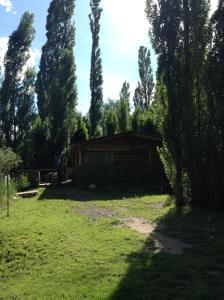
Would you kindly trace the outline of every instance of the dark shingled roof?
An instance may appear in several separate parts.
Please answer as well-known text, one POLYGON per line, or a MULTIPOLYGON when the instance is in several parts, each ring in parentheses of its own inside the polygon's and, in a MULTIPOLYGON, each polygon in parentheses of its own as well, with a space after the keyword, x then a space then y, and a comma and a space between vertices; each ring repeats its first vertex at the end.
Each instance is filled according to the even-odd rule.
POLYGON ((112 140, 116 138, 129 137, 135 137, 147 139, 155 141, 160 142, 162 141, 160 136, 159 135, 147 134, 142 132, 138 132, 133 131, 129 132, 107 136, 96 138, 81 142, 80 141, 76 142, 73 137, 71 141, 71 146, 76 146, 93 144, 99 142, 103 141, 107 141, 112 140))

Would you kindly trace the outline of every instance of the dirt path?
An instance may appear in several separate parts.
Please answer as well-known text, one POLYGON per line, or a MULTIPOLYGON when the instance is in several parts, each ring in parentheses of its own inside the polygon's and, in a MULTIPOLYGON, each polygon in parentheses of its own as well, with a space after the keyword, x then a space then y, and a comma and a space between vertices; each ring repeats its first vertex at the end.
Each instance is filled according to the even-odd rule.
POLYGON ((169 237, 165 235, 158 231, 158 229, 147 221, 142 218, 130 217, 132 218, 128 218, 122 219, 122 223, 126 226, 142 234, 146 235, 150 235, 153 239, 155 246, 155 253, 157 253, 161 251, 163 251, 176 255, 182 255, 184 250, 190 247, 191 246, 185 243, 180 240, 169 237))
MULTIPOLYGON (((148 221, 142 218, 138 217, 129 217, 120 219, 121 223, 122 224, 118 226, 124 226, 128 227, 137 232, 143 234, 152 238, 154 243, 155 253, 159 252, 164 251, 171 254, 178 255, 182 255, 184 250, 191 246, 178 239, 175 239, 168 236, 161 232, 162 228, 157 225, 153 225, 148 221)), ((82 208, 76 209, 76 212, 83 216, 95 221, 101 218, 109 218, 114 217, 119 215, 118 212, 112 209, 105 208, 93 205, 87 205, 82 208)))

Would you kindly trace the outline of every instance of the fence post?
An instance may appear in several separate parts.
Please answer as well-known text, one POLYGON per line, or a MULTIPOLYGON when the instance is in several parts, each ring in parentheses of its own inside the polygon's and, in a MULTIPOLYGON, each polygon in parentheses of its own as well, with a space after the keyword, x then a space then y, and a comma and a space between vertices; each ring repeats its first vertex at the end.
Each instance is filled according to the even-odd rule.
POLYGON ((4 176, 4 185, 3 183, 4 187, 4 201, 7 205, 7 176, 4 176))
POLYGON ((5 186, 4 184, 5 188, 4 186, 5 192, 5 197, 7 204, 7 217, 9 217, 9 202, 10 194, 9 196, 10 192, 9 190, 10 180, 9 175, 5 176, 5 186))

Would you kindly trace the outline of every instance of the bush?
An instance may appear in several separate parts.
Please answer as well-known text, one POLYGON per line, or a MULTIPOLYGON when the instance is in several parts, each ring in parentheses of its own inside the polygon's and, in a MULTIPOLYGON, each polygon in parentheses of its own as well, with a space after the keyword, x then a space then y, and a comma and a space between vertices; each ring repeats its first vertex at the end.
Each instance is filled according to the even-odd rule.
POLYGON ((29 187, 30 183, 29 182, 28 176, 27 176, 23 174, 18 177, 14 178, 12 181, 12 185, 15 191, 19 191, 28 187, 29 187))
POLYGON ((0 207, 2 205, 3 201, 4 193, 3 178, 4 177, 0 176, 0 207))
POLYGON ((1 148, 0 151, 0 176, 7 175, 9 174, 11 170, 17 167, 21 161, 19 157, 9 148, 1 148))
MULTIPOLYGON (((4 177, 5 175, 9 175, 12 170, 18 167, 19 163, 21 162, 18 156, 9 148, 0 148, 0 205, 2 206, 4 202, 4 190, 5 192, 4 185, 4 177)), ((9 191, 10 195, 11 195, 15 194, 16 190, 16 187, 12 179, 10 182, 9 191)))

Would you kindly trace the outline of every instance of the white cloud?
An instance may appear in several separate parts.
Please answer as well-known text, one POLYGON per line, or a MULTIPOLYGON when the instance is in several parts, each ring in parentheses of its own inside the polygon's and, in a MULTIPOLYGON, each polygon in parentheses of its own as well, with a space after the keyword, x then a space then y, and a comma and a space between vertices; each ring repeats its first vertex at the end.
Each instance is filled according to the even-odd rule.
POLYGON ((104 102, 109 98, 116 100, 119 99, 119 94, 123 83, 126 81, 130 82, 131 100, 134 94, 134 91, 138 83, 138 76, 135 76, 135 68, 136 70, 136 75, 138 71, 137 60, 138 50, 141 45, 150 46, 150 40, 148 34, 149 24, 145 15, 145 0, 102 0, 102 6, 103 10, 102 19, 102 24, 101 28, 102 32, 101 44, 102 42, 103 62, 108 59, 107 55, 113 55, 113 52, 120 57, 125 57, 123 62, 124 66, 123 71, 119 71, 121 66, 117 66, 117 72, 115 67, 108 68, 104 70, 103 75, 104 82, 103 86, 104 102), (128 60, 133 67, 127 67, 128 60), (105 32, 104 34, 104 28, 107 28, 105 32))
MULTIPOLYGON (((118 100, 119 98, 119 94, 122 87, 122 85, 127 79, 125 75, 124 76, 111 73, 107 72, 106 71, 103 75, 104 80, 103 89, 104 96, 104 100, 106 100, 109 98, 113 99, 114 100, 118 100)), ((131 99, 134 94, 134 91, 136 87, 138 82, 135 80, 128 80, 130 84, 131 97, 131 99)))
POLYGON ((33 67, 37 65, 37 63, 39 60, 41 56, 41 53, 39 49, 36 48, 32 49, 32 47, 29 51, 30 58, 28 60, 26 65, 28 66, 26 67, 33 67))
MULTIPOLYGON (((110 73, 109 72, 105 72, 103 75, 104 81, 103 87, 103 91, 105 96, 107 95, 112 99, 119 99, 119 94, 122 87, 122 84, 125 82, 126 78, 124 74, 124 76, 110 73)), ((129 79, 129 82, 131 86, 131 93, 133 94, 134 91, 138 83, 138 82, 133 80, 131 83, 129 79)))
MULTIPOLYGON (((25 68, 24 66, 23 73, 28 67, 32 67, 36 66, 40 58, 41 54, 40 50, 35 48, 35 49, 30 48, 29 52, 29 56, 30 56, 27 62, 25 68)), ((6 53, 8 46, 8 42, 9 38, 7 37, 1 37, 0 40, 0 68, 4 73, 4 67, 3 65, 4 57, 6 53)))
POLYGON ((139 46, 149 43, 149 39, 148 34, 149 25, 144 12, 145 8, 145 0, 112 0, 102 0, 102 6, 104 10, 103 15, 107 23, 111 28, 111 32, 113 36, 108 38, 108 42, 119 49, 121 53, 126 55, 130 54, 137 53, 136 50, 138 50, 139 46))
POLYGON ((216 9, 218 4, 218 0, 211 0, 211 13, 213 13, 216 9))
MULTIPOLYGON (((148 37, 149 24, 145 14, 145 0, 102 0, 103 13, 102 18, 111 29, 110 31, 111 35, 107 37, 108 41, 107 41, 112 47, 116 47, 122 54, 129 55, 133 55, 138 49, 142 45, 146 45, 150 43, 149 36, 148 37)), ((217 7, 218 0, 211 0, 211 12, 213 12, 217 7)), ((103 29, 103 23, 102 25, 102 31, 103 29)))
MULTIPOLYGON (((103 71, 103 81, 104 79, 103 88, 104 102, 105 102, 109 99, 116 100, 120 99, 119 98, 120 91, 125 80, 126 81, 127 81, 127 75, 116 74, 109 71, 105 71, 104 73, 103 71)), ((81 111, 86 113, 89 107, 90 92, 89 89, 89 76, 87 71, 80 71, 80 72, 78 76, 78 81, 81 85, 85 87, 84 89, 80 90, 81 94, 79 94, 79 100, 83 99, 81 100, 83 101, 78 101, 78 109, 81 111)), ((128 79, 128 81, 130 84, 131 99, 133 98, 134 92, 136 87, 137 87, 138 82, 139 81, 131 79, 133 80, 128 79)), ((132 100, 131 103, 132 105, 132 100)))
POLYGON ((12 2, 9 0, 0 0, 0 5, 4 7, 6 12, 9 12, 13 14, 17 14, 16 13, 13 6, 12 2))
POLYGON ((8 44, 8 42, 9 38, 7 37, 1 37, 0 40, 0 69, 3 70, 3 63, 5 54, 7 50, 8 44))

